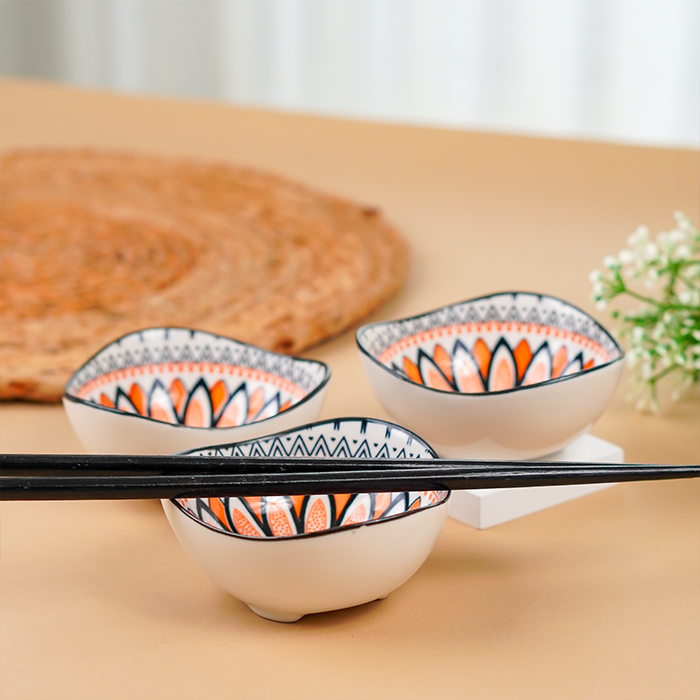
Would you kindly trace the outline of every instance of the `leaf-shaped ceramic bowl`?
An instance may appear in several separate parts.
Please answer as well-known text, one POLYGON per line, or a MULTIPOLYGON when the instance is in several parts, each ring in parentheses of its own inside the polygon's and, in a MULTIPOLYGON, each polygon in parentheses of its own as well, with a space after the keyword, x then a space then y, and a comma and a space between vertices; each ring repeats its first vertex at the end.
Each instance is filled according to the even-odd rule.
POLYGON ((63 403, 73 428, 87 449, 93 452, 132 454, 166 454, 218 443, 246 440, 307 423, 318 417, 330 379, 330 369, 323 363, 279 354, 206 332, 180 328, 152 328, 123 336, 103 348, 72 375, 65 388, 63 403))
MULTIPOLYGON (((290 622, 306 614, 345 608, 383 598, 410 578, 428 557, 445 523, 450 492, 446 491, 346 494, 329 496, 303 495, 289 497, 199 498, 163 500, 164 510, 177 537, 190 557, 218 584, 264 618, 290 622)), ((187 453, 217 458, 260 455, 302 457, 402 458, 431 459, 435 454, 423 440, 399 426, 373 419, 343 418, 314 424, 253 441, 198 450, 187 453)))
POLYGON ((622 369, 623 352, 613 337, 594 319, 581 310, 555 297, 522 292, 495 294, 444 307, 419 316, 362 326, 356 336, 364 367, 376 396, 392 418, 426 438, 441 457, 473 459, 531 459, 557 452, 585 432, 602 413, 616 389, 622 369))

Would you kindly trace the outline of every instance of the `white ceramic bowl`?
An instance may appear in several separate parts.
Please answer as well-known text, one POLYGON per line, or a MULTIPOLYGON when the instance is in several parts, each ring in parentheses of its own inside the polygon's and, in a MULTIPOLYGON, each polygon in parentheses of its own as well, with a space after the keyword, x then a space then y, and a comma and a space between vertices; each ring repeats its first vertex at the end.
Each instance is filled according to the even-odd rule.
POLYGON ((622 369, 623 351, 611 335, 596 321, 581 310, 555 297, 521 292, 495 294, 440 308, 416 317, 361 326, 356 337, 364 367, 376 396, 393 419, 424 436, 442 458, 529 460, 556 452, 584 433, 601 414, 615 391, 622 369))
MULTIPOLYGON (((428 491, 424 492, 281 497, 189 499, 164 500, 163 505, 170 524, 186 552, 217 584, 244 602, 258 615, 272 620, 291 622, 306 614, 345 608, 383 598, 410 578, 428 557, 441 531, 447 515, 449 491, 428 491)), ((421 439, 401 427, 373 419, 347 418, 321 422, 263 439, 189 452, 198 455, 217 457, 260 455, 306 457, 400 457, 432 459, 435 453, 421 439)))
POLYGON ((200 331, 178 328, 153 328, 126 335, 103 348, 72 375, 65 388, 63 403, 73 428, 87 449, 93 452, 131 454, 167 454, 219 443, 245 440, 304 424, 315 419, 321 410, 330 377, 330 369, 324 363, 281 355, 227 338, 200 331))

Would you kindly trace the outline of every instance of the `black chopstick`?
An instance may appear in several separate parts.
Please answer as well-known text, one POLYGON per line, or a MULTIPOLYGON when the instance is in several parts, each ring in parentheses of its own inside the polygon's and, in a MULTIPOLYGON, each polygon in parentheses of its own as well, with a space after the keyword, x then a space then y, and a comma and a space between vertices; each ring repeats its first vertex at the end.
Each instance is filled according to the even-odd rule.
POLYGON ((485 461, 405 459, 365 459, 230 457, 89 455, 44 455, 0 454, 0 500, 167 499, 181 497, 209 497, 447 490, 542 486, 688 478, 700 477, 700 465, 664 465, 557 462, 485 461))

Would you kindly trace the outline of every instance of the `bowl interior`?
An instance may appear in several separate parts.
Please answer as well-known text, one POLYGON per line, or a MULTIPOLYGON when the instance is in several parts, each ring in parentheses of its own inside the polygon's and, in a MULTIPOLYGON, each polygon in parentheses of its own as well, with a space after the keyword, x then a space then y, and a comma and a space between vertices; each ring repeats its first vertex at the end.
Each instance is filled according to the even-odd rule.
POLYGON ((440 391, 467 393, 481 393, 506 391, 543 383, 606 365, 622 356, 622 350, 607 331, 588 315, 563 301, 551 297, 521 293, 508 293, 495 295, 443 308, 419 317, 364 327, 358 334, 358 344, 372 358, 403 379, 440 391))
MULTIPOLYGON (((207 527, 230 535, 251 538, 275 538, 307 536, 383 520, 403 515, 443 502, 450 494, 446 491, 370 493, 268 497, 194 498, 175 499, 174 503, 194 519, 207 527)), ((266 438, 230 445, 191 451, 186 454, 215 457, 262 456, 364 458, 398 458, 431 459, 435 454, 428 445, 411 433, 397 426, 369 419, 343 419, 314 424, 266 438)))
POLYGON ((139 415, 159 421, 196 427, 234 427, 270 418, 301 402, 327 381, 328 369, 323 363, 288 357, 204 332, 163 327, 130 334, 110 344, 92 358, 72 376, 66 387, 66 395, 107 409, 139 415))

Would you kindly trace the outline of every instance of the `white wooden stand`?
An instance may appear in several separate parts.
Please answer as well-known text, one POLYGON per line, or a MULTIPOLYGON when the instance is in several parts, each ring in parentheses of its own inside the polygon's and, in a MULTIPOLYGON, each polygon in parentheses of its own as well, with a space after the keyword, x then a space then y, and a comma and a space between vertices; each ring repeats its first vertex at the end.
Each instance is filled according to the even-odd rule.
MULTIPOLYGON (((526 488, 504 488, 456 491, 452 494, 449 516, 474 528, 485 529, 550 507, 604 489, 614 484, 601 484, 530 487, 526 488)), ((596 463, 603 462, 620 463, 624 462, 624 453, 622 448, 587 433, 559 452, 540 459, 543 461, 574 461, 596 463)))

